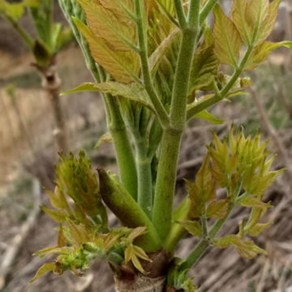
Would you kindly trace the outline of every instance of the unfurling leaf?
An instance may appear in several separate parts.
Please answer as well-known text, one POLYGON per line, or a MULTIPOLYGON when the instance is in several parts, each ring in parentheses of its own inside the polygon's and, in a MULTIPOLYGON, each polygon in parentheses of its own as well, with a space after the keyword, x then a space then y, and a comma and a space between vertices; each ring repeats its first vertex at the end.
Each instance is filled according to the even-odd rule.
POLYGON ((126 85, 122 83, 111 81, 101 83, 84 83, 75 88, 62 93, 62 95, 70 94, 79 92, 88 91, 93 91, 100 92, 105 94, 108 93, 112 95, 120 98, 124 98, 150 108, 152 108, 149 100, 148 95, 144 88, 140 85, 136 83, 131 83, 133 84, 126 85))
POLYGON ((286 41, 278 42, 274 43, 274 42, 265 41, 257 46, 253 51, 250 58, 245 67, 246 70, 251 70, 255 68, 263 62, 271 53, 273 51, 281 47, 292 48, 292 42, 290 41, 286 41))
POLYGON ((156 72, 165 55, 167 51, 170 47, 179 34, 179 30, 178 29, 174 29, 160 44, 151 55, 149 58, 149 66, 152 73, 156 72))
POLYGON ((86 216, 89 216, 95 222, 103 225, 107 225, 107 216, 105 208, 102 204, 98 181, 96 175, 91 167, 91 163, 82 150, 77 159, 71 154, 67 157, 62 155, 56 168, 57 180, 57 185, 60 191, 66 194, 73 199, 76 208, 75 209, 77 216, 82 217, 86 220, 86 216))
POLYGON ((210 164, 210 157, 211 156, 207 155, 202 164, 197 174, 194 182, 187 181, 187 186, 189 198, 190 198, 192 207, 191 208, 191 218, 195 218, 199 217, 203 215, 205 211, 207 202, 213 199, 215 195, 216 186, 216 182, 212 174, 212 170, 210 164))
POLYGON ((232 11, 232 19, 241 35, 243 40, 246 45, 260 45, 270 34, 273 30, 277 14, 277 11, 281 0, 274 0, 269 2, 269 0, 260 0, 256 1, 250 0, 234 0, 232 11))
POLYGON ((258 135, 253 138, 251 137, 245 137, 243 133, 239 131, 235 136, 231 130, 229 137, 229 141, 226 140, 222 142, 214 135, 214 141, 208 149, 211 159, 212 169, 212 173, 219 185, 228 189, 233 195, 242 189, 248 194, 241 198, 244 201, 248 195, 249 200, 244 204, 248 204, 251 199, 254 202, 249 205, 256 204, 264 205, 264 203, 260 202, 265 191, 283 170, 271 171, 271 165, 274 159, 267 149, 267 144, 261 141, 258 135), (259 201, 255 200, 256 197, 259 201))
POLYGON ((271 205, 262 201, 262 200, 253 195, 247 194, 240 196, 238 200, 237 201, 240 205, 246 207, 251 208, 255 207, 257 208, 261 208, 265 210, 270 207, 271 207, 271 205))
POLYGON ((60 210, 56 210, 48 208, 44 206, 41 207, 41 208, 44 213, 45 213, 55 221, 55 222, 60 223, 64 222, 66 217, 66 213, 64 213, 64 212, 60 210))
POLYGON ((191 73, 189 87, 189 94, 197 90, 212 90, 214 86, 213 83, 218 73, 219 63, 214 52, 214 45, 212 41, 211 44, 204 43, 196 52, 193 60, 191 73))
POLYGON ((63 230, 63 226, 61 223, 59 227, 58 237, 57 244, 58 242, 58 247, 62 247, 66 246, 67 240, 65 237, 63 230))
POLYGON ((201 237, 203 234, 203 230, 200 222, 198 221, 194 221, 187 220, 179 222, 192 236, 197 237, 201 237))
POLYGON ((85 24, 78 20, 79 19, 74 18, 74 23, 80 32, 86 39, 89 45, 93 59, 107 71, 116 81, 124 83, 129 83, 133 82, 136 78, 139 70, 139 66, 137 54, 131 50, 124 52, 114 51, 107 43, 104 39, 95 35, 85 24))
POLYGON ((233 235, 228 235, 218 239, 214 244, 216 247, 221 248, 226 248, 230 246, 234 247, 241 257, 251 259, 255 257, 259 254, 267 254, 267 252, 263 249, 259 247, 251 240, 247 240, 241 239, 239 236, 231 234, 233 235))
POLYGON ((35 275, 30 281, 30 283, 33 283, 34 282, 45 274, 54 270, 55 268, 55 262, 50 262, 43 264, 38 270, 35 275))
POLYGON ((98 140, 94 147, 96 149, 98 149, 101 145, 106 144, 111 144, 113 143, 112 134, 111 136, 110 132, 107 132, 103 134, 98 140))
POLYGON ((231 65, 237 67, 238 62, 240 53, 240 50, 242 45, 242 41, 238 31, 231 19, 226 16, 218 4, 214 9, 215 22, 214 27, 214 33, 215 53, 220 62, 224 64, 231 65))
POLYGON ((267 13, 265 18, 261 26, 258 39, 258 43, 260 43, 266 39, 271 33, 274 28, 274 27, 276 20, 278 10, 281 0, 271 0, 268 9, 268 13, 267 13))
POLYGON ((222 124, 224 121, 222 119, 218 118, 206 110, 204 111, 202 111, 195 116, 195 118, 205 120, 212 124, 222 124))
POLYGON ((145 227, 136 227, 138 228, 134 228, 128 236, 128 240, 131 242, 134 242, 135 239, 145 234, 147 231, 145 227))
POLYGON ((225 199, 219 199, 221 200, 216 200, 211 202, 208 206, 206 212, 206 216, 209 218, 221 219, 225 217, 227 215, 229 203, 229 200, 225 199))
MULTIPOLYGON (((87 25, 96 37, 106 40, 106 43, 115 51, 121 52, 122 51, 129 51, 130 48, 127 42, 135 44, 136 34, 136 29, 135 24, 126 12, 120 7, 116 0, 108 1, 77 0, 85 12, 87 25)), ((124 1, 125 6, 130 1, 124 1)))
POLYGON ((125 250, 125 262, 126 264, 130 262, 132 262, 132 263, 137 270, 142 273, 144 273, 145 272, 142 266, 140 261, 141 259, 150 262, 151 260, 148 256, 143 249, 137 246, 130 244, 125 250))
POLYGON ((266 223, 258 223, 252 226, 245 230, 249 236, 256 237, 268 228, 274 223, 272 222, 268 222, 266 223))
POLYGON ((242 39, 244 40, 245 44, 249 45, 255 42, 256 38, 258 38, 259 32, 262 24, 268 13, 268 9, 269 1, 267 0, 260 0, 256 1, 246 0, 234 0, 232 11, 232 19, 241 35, 242 39))

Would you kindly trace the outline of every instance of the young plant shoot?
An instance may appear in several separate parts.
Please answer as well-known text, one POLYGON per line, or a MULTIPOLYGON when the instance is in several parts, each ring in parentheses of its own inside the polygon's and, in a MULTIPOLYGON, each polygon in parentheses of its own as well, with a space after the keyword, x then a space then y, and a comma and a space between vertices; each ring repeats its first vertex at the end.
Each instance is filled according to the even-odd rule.
POLYGON ((252 238, 257 236, 272 223, 265 222, 262 217, 271 206, 262 200, 265 192, 282 170, 273 171, 271 167, 274 157, 268 152, 266 143, 258 137, 245 136, 241 131, 231 129, 229 135, 222 141, 215 135, 208 147, 202 164, 194 179, 186 182, 186 197, 178 207, 174 208, 175 185, 181 141, 188 122, 193 119, 202 119, 215 123, 221 121, 208 111, 214 105, 241 93, 251 84, 244 74, 261 64, 273 50, 281 46, 292 47, 291 42, 272 43, 266 40, 273 28, 280 0, 234 0, 230 14, 226 15, 217 0, 156 0, 58 0, 80 46, 94 82, 83 84, 65 93, 88 91, 97 91, 104 101, 108 127, 114 146, 119 173, 115 175, 103 169, 93 170, 89 160, 82 151, 78 156, 62 156, 56 170, 56 190, 48 193, 52 208, 43 207, 44 211, 59 224, 57 245, 37 252, 41 256, 56 255, 56 260, 42 265, 33 280, 50 271, 59 274, 69 270, 76 274, 83 273, 97 257, 109 262, 115 277, 116 291, 195 291, 194 285, 188 277, 189 270, 195 266, 210 246, 217 248, 234 247, 242 257, 251 258, 267 252, 255 244, 252 238), (249 218, 239 223, 238 234, 221 234, 222 228, 234 210, 239 207, 248 208, 249 218), (187 233, 199 239, 198 243, 185 258, 174 258, 176 248, 187 233), (108 226, 107 212, 108 208, 121 222, 119 227, 108 226), (224 196, 218 197, 218 189, 224 190, 224 196), (214 21, 210 25, 209 16, 213 16, 214 21))
POLYGON ((66 44, 72 40, 72 32, 69 26, 66 27, 54 20, 54 0, 29 0, 17 1, 17 3, 11 3, 6 0, 0 0, 0 17, 2 17, 10 23, 30 52, 34 59, 33 66, 39 71, 42 81, 42 87, 45 91, 52 106, 57 132, 55 138, 58 151, 62 151, 67 152, 68 148, 66 133, 66 128, 64 116, 60 100, 60 93, 61 81, 57 71, 56 62, 56 56, 66 44), (26 13, 29 13, 31 25, 35 30, 35 34, 21 25, 20 21, 26 13))

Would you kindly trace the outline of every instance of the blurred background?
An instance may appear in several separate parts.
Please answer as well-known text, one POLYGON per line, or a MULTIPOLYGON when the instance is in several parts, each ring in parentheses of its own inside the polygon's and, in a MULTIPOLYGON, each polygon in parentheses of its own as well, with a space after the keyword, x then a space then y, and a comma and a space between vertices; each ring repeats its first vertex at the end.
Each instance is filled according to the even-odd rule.
MULTIPOLYGON (((38 249, 54 245, 56 241, 56 237, 51 220, 40 212, 39 205, 47 202, 45 189, 52 189, 54 185, 54 166, 58 159, 58 152, 63 150, 77 153, 81 148, 85 149, 92 159, 94 167, 105 167, 115 169, 115 162, 112 144, 102 144, 97 150, 95 146, 100 137, 107 132, 105 116, 102 101, 96 93, 89 92, 59 97, 57 101, 57 109, 51 91, 44 85, 42 72, 36 68, 34 59, 9 21, 0 17, 0 228, 0 291, 14 292, 23 291, 54 291, 59 292, 68 289, 72 291, 96 291, 113 292, 113 280, 106 264, 96 262, 89 272, 79 279, 69 274, 59 278, 51 274, 42 278, 32 285, 27 284, 44 260, 31 256, 38 249)), ((260 133, 270 141, 270 149, 278 155, 276 168, 286 167, 287 171, 276 182, 266 195, 266 200, 271 201, 274 206, 266 216, 268 220, 273 220, 274 224, 258 240, 259 245, 268 249, 269 255, 246 261, 238 257, 236 253, 230 250, 213 250, 205 256, 192 273, 194 280, 200 287, 200 292, 259 291, 292 292, 292 97, 292 49, 281 49, 272 54, 268 60, 249 76, 254 84, 247 93, 215 106, 211 111, 218 117, 224 119, 224 124, 212 125, 199 121, 192 121, 185 134, 180 158, 177 185, 178 193, 183 193, 184 178, 193 178, 201 163, 207 145, 215 131, 222 138, 227 132, 231 124, 242 125, 247 133, 260 133)), ((93 81, 87 70, 78 46, 72 38, 58 53, 53 61, 53 67, 61 81, 58 88, 60 92, 74 87, 85 81, 93 81)), ((292 40, 292 0, 282 0, 275 29, 270 38, 271 41, 292 40)), ((234 222, 240 222, 244 215, 241 209, 231 217, 231 222, 224 228, 229 232, 236 231, 234 222)), ((20 26, 33 35, 36 34, 28 14, 21 18, 20 26)), ((183 257, 194 244, 194 240, 184 239, 177 253, 183 257)), ((54 16, 56 20, 67 25, 56 5, 54 16)), ((227 11, 232 1, 226 0, 221 2, 227 11)))

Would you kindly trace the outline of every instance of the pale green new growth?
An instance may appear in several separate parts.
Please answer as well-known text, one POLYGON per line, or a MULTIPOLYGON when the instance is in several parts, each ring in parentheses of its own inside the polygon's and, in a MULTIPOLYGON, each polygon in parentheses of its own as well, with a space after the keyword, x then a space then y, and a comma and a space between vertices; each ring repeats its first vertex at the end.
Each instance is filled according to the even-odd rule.
POLYGON ((178 158, 183 133, 191 119, 203 119, 213 123, 222 123, 221 119, 215 117, 208 111, 214 104, 242 93, 251 83, 242 73, 255 68, 275 49, 282 46, 291 47, 291 42, 270 43, 266 39, 274 26, 279 0, 234 0, 230 15, 225 15, 217 0, 177 0, 173 1, 115 0, 59 0, 60 5, 73 30, 95 82, 80 85, 66 94, 88 90, 99 92, 104 100, 109 132, 115 148, 119 173, 119 178, 100 169, 96 173, 90 169, 90 164, 85 156, 62 158, 57 169, 57 187, 54 193, 49 194, 54 209, 44 208, 48 215, 60 223, 58 247, 41 251, 40 255, 57 254, 56 262, 43 265, 34 279, 49 271, 60 273, 66 270, 79 271, 87 268, 93 258, 100 257, 109 262, 118 281, 123 282, 125 270, 130 274, 153 278, 160 277, 165 280, 161 291, 195 291, 194 285, 187 277, 188 270, 197 263, 211 245, 220 248, 234 247, 242 257, 250 258, 267 253, 251 240, 270 226, 271 222, 262 222, 262 217, 271 206, 263 201, 264 192, 282 171, 270 170, 273 160, 259 136, 246 138, 241 131, 231 130, 227 138, 221 142, 215 134, 202 164, 193 181, 186 181, 187 193, 185 200, 174 210, 173 206, 178 158), (244 207, 250 211, 249 219, 240 223, 238 233, 220 235, 220 231, 236 207, 244 207), (174 260, 173 255, 178 243, 188 232, 200 241, 185 259, 174 260), (110 209, 125 227, 113 228, 108 227, 105 205, 110 209), (214 14, 214 25, 210 27, 207 18, 210 14, 214 14), (225 196, 217 198, 217 189, 225 189, 225 196), (71 196, 74 201, 74 209, 67 201, 67 196, 71 196))

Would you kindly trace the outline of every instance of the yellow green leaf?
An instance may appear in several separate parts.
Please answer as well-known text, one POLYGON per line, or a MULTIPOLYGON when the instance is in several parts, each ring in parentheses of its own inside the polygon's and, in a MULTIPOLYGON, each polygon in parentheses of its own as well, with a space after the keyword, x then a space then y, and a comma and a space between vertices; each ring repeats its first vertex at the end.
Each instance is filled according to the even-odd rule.
POLYGON ((53 271, 55 267, 55 263, 53 262, 48 262, 50 263, 46 263, 41 266, 38 270, 35 275, 30 281, 30 283, 33 283, 34 282, 42 276, 47 273, 53 271))
MULTIPOLYGON (((134 46, 136 42, 136 29, 135 24, 131 18, 125 12, 117 2, 113 0, 111 1, 105 1, 81 0, 77 0, 85 12, 87 25, 96 37, 104 39, 109 46, 114 51, 130 51, 129 42, 134 46)), ((128 0, 123 2, 129 2, 128 0)))
POLYGON ((151 261, 143 249, 137 246, 130 244, 125 250, 125 263, 132 262, 132 263, 137 270, 142 273, 144 273, 145 272, 141 264, 140 259, 146 260, 147 261, 151 261))
POLYGON ((208 206, 206 212, 207 217, 210 218, 221 219, 225 217, 227 213, 228 209, 229 201, 226 199, 219 199, 221 200, 216 200, 211 202, 208 206))
POLYGON ((112 134, 111 136, 110 132, 107 132, 103 134, 98 140, 94 147, 96 149, 98 149, 101 145, 106 144, 111 144, 113 143, 112 134))
POLYGON ((136 83, 131 83, 133 84, 126 85, 122 83, 111 81, 101 83, 84 83, 73 89, 62 93, 62 95, 70 94, 79 92, 88 91, 95 91, 103 93, 108 93, 114 96, 124 98, 140 104, 147 107, 152 109, 147 92, 145 90, 142 86, 136 83))
POLYGON ((270 222, 264 223, 258 223, 250 227, 246 230, 245 230, 248 234, 249 235, 253 237, 256 237, 261 233, 271 226, 273 223, 271 220, 270 222))
POLYGON ((63 207, 62 202, 61 202, 59 197, 55 194, 55 192, 48 190, 46 190, 46 192, 49 198, 51 206, 57 209, 61 209, 63 207))
POLYGON ((261 26, 258 38, 258 43, 260 43, 266 39, 269 36, 273 29, 275 24, 276 19, 279 6, 281 0, 273 0, 270 4, 268 10, 268 12, 261 26))
POLYGON ((205 120, 212 124, 221 124, 225 121, 223 120, 219 118, 218 118, 206 110, 204 111, 202 111, 196 115, 195 114, 195 118, 196 118, 200 119, 205 120))
POLYGON ((196 175, 194 182, 187 181, 187 188, 189 197, 191 201, 191 206, 190 213, 193 218, 201 217, 205 211, 205 209, 207 202, 213 199, 215 195, 216 187, 216 182, 213 176, 212 170, 210 164, 210 157, 211 156, 207 155, 204 160, 199 170, 196 175))
POLYGON ((43 207, 42 205, 41 210, 54 220, 56 222, 60 223, 64 222, 66 218, 66 214, 62 211, 60 210, 56 210, 48 208, 44 206, 43 207))
POLYGON ((255 207, 258 208, 266 209, 270 207, 270 204, 266 203, 262 201, 254 195, 246 194, 247 195, 242 195, 237 201, 241 206, 251 208, 255 207))
POLYGON ((104 39, 95 35, 85 24, 78 20, 79 19, 74 18, 73 20, 75 25, 88 42, 90 48, 91 54, 95 61, 100 65, 117 81, 124 83, 130 83, 134 81, 137 77, 138 72, 139 68, 137 68, 137 54, 131 51, 119 52, 110 47, 104 39))
POLYGON ((138 228, 134 228, 129 235, 128 238, 129 241, 132 242, 137 238, 141 236, 142 235, 144 235, 147 231, 145 227, 136 227, 138 228))
POLYGON ((231 16, 232 14, 232 19, 236 26, 245 44, 249 45, 254 44, 252 45, 259 43, 261 40, 261 34, 265 19, 267 18, 269 11, 269 0, 234 0, 232 11, 231 16))
POLYGON ((215 22, 214 25, 214 33, 215 53, 220 62, 224 64, 231 65, 235 67, 237 66, 240 54, 240 51, 242 44, 241 38, 237 29, 233 22, 224 13, 222 9, 219 5, 216 5, 214 9, 215 22))
POLYGON ((268 14, 269 8, 269 0, 258 0, 256 1, 252 0, 248 0, 246 8, 245 19, 249 27, 251 32, 251 36, 253 40, 253 44, 258 44, 261 40, 259 36, 260 36, 262 28, 262 26, 268 14))
POLYGON ((250 29, 247 22, 246 23, 245 17, 247 5, 247 1, 245 0, 234 0, 231 14, 232 20, 239 32, 245 44, 250 44, 251 40, 251 34, 250 29))
POLYGON ((165 56, 166 53, 171 45, 179 34, 179 29, 175 29, 165 37, 157 47, 154 51, 149 58, 149 65, 150 69, 152 72, 153 74, 156 70, 157 72, 158 67, 165 56))
POLYGON ((67 241, 64 235, 63 228, 63 227, 64 226, 60 225, 58 235, 58 247, 62 247, 66 246, 67 241))
POLYGON ((230 246, 232 246, 236 249, 240 256, 244 258, 251 259, 255 257, 259 254, 267 254, 267 252, 263 249, 259 247, 251 240, 245 240, 240 238, 239 236, 232 234, 233 235, 228 235, 223 237, 216 240, 214 244, 219 248, 226 248, 230 246))
POLYGON ((151 260, 142 248, 138 246, 134 245, 133 246, 134 250, 137 257, 144 260, 151 262, 151 260))
POLYGON ((215 87, 213 86, 214 80, 218 73, 219 63, 214 53, 214 47, 213 43, 209 45, 205 45, 195 53, 193 60, 190 78, 189 89, 189 94, 196 90, 211 90, 215 87))
POLYGON ((249 240, 240 240, 242 241, 234 242, 234 244, 233 244, 240 256, 244 258, 251 259, 256 257, 257 255, 262 254, 266 255, 267 253, 265 250, 257 246, 253 241, 249 240))
POLYGON ((63 255, 69 254, 73 252, 73 248, 68 246, 60 247, 56 246, 54 247, 50 247, 42 249, 34 253, 34 255, 38 255, 41 258, 47 256, 58 254, 65 254, 63 255))
POLYGON ((280 48, 281 47, 292 48, 292 42, 290 41, 274 42, 265 41, 256 47, 255 48, 252 53, 249 60, 246 65, 245 68, 247 70, 252 70, 260 64, 265 60, 266 60, 269 55, 276 49, 280 48))
MULTIPOLYGON (((129 11, 134 11, 134 4, 132 0, 126 0, 122 1, 118 0, 99 0, 100 4, 106 9, 110 11, 114 14, 119 17, 125 17, 126 13, 125 14, 127 8, 128 10, 129 11)), ((95 3, 98 1, 94 1, 95 3)), ((87 3, 87 0, 86 1, 87 3)))
POLYGON ((186 221, 181 221, 179 222, 187 231, 189 233, 195 237, 201 237, 203 234, 203 230, 201 225, 199 221, 198 221, 184 220, 186 221))

